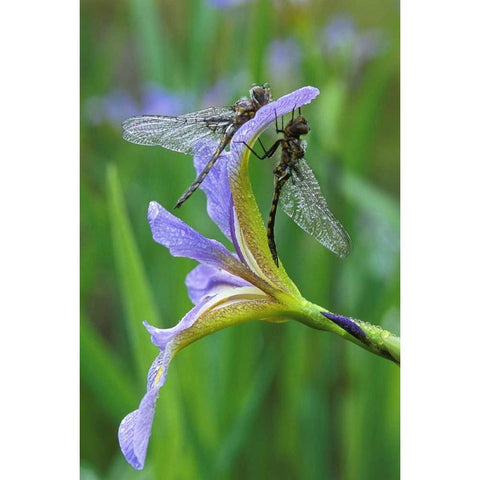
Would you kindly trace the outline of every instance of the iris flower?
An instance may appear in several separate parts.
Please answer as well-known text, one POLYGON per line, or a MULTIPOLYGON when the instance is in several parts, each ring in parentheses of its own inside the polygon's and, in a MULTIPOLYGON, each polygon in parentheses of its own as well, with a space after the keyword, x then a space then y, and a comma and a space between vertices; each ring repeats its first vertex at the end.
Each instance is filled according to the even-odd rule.
MULTIPOLYGON (((250 151, 243 142, 253 146, 259 134, 280 116, 308 103, 320 93, 315 87, 304 87, 261 108, 254 118, 241 127, 233 138, 230 151, 222 154, 201 186, 207 197, 207 212, 233 247, 232 252, 218 241, 206 238, 155 202, 150 203, 147 216, 154 240, 169 249, 171 255, 195 259, 200 263, 187 275, 186 286, 194 306, 174 328, 160 329, 144 322, 153 344, 159 348, 159 353, 150 367, 147 378, 147 390, 137 409, 126 416, 119 426, 119 442, 126 460, 136 469, 142 469, 144 465, 156 403, 160 388, 164 385, 172 358, 186 346, 204 336, 230 326, 257 319, 279 322, 289 319, 297 320, 316 329, 333 332, 377 354, 399 363, 399 339, 388 332, 360 321, 332 313, 304 299, 280 263, 278 268, 275 264, 269 249, 264 225, 251 188, 247 170, 250 151)), ((195 146, 194 164, 198 172, 202 171, 217 146, 214 142, 202 142, 195 146)))

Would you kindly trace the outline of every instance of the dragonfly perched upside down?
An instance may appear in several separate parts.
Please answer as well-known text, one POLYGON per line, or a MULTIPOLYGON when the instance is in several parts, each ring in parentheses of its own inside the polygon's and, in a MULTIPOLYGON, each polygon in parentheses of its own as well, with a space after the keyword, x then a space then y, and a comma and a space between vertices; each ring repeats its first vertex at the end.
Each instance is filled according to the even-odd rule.
POLYGON ((273 258, 278 267, 278 259, 274 235, 274 226, 278 202, 287 214, 305 231, 342 259, 350 253, 350 239, 348 234, 340 223, 331 212, 323 195, 313 172, 304 158, 306 145, 299 137, 309 132, 309 127, 306 119, 299 112, 299 116, 295 117, 292 111, 292 118, 286 126, 279 129, 276 121, 276 133, 283 133, 283 138, 278 139, 269 149, 265 150, 262 156, 257 155, 250 147, 246 145, 259 159, 271 158, 280 146, 282 150, 280 161, 274 171, 274 193, 267 226, 267 235, 269 247, 273 258))
POLYGON ((240 127, 254 116, 259 109, 271 101, 271 94, 269 85, 265 84, 261 86, 254 85, 250 90, 250 99, 244 98, 237 101, 233 106, 213 107, 175 117, 158 115, 141 115, 132 117, 122 122, 123 138, 132 143, 151 146, 162 146, 171 150, 188 154, 192 154, 194 145, 200 140, 207 138, 217 139, 219 143, 209 162, 193 183, 178 200, 175 208, 180 207, 195 191, 200 185, 225 148, 230 143, 233 136, 240 127))

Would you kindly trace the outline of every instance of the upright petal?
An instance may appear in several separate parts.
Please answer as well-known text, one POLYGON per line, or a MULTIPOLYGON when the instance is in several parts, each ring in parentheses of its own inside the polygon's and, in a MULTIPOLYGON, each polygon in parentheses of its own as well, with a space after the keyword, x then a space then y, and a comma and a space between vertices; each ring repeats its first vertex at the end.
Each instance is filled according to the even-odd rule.
MULTIPOLYGON (((227 175, 227 163, 230 156, 225 152, 219 156, 217 161, 203 181, 200 187, 205 193, 207 197, 207 211, 210 217, 217 225, 228 239, 232 241, 230 229, 230 218, 232 215, 232 197, 227 175)), ((196 144, 194 150, 194 165, 198 174, 202 171, 211 158, 219 142, 211 141, 201 141, 196 144)))

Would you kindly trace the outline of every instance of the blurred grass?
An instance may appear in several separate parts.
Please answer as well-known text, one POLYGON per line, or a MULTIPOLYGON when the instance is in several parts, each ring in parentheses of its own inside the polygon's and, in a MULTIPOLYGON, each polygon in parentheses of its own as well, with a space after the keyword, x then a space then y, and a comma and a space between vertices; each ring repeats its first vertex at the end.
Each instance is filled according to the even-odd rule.
MULTIPOLYGON (((316 172, 332 210, 349 231, 354 246, 351 256, 343 261, 334 257, 280 213, 277 222, 278 250, 287 270, 306 298, 336 311, 382 325, 398 333, 399 287, 399 86, 398 5, 394 2, 315 2, 274 4, 261 0, 231 9, 217 9, 202 1, 161 2, 133 0, 123 2, 82 0, 81 5, 81 302, 81 436, 82 478, 116 479, 195 478, 299 478, 357 479, 399 478, 399 368, 337 338, 311 331, 298 324, 273 325, 256 322, 221 331, 187 348, 172 364, 167 383, 160 394, 145 471, 135 473, 119 453, 116 434, 120 419, 138 405, 145 388, 146 370, 157 353, 141 323, 144 319, 163 328, 174 325, 191 307, 184 285, 185 276, 196 264, 188 259, 172 259, 166 250, 152 242, 145 215, 149 200, 157 200, 169 209, 195 176, 190 158, 163 149, 134 146, 122 141, 119 123, 92 122, 86 113, 89 100, 120 89, 138 97, 143 85, 150 81, 181 95, 188 90, 195 107, 200 105, 203 94, 220 80, 230 79, 233 88, 217 101, 227 105, 246 93, 251 83, 270 82, 275 98, 308 83, 321 89, 321 96, 302 111, 311 124, 306 158, 316 172), (321 41, 325 25, 338 12, 350 15, 362 30, 382 28, 386 52, 365 64, 353 85, 340 62, 330 62, 321 41), (280 76, 273 70, 269 43, 277 38, 297 41, 302 58, 292 71, 280 76)), ((177 214, 205 235, 223 240, 206 215, 204 195, 198 192, 177 214)), ((252 183, 262 210, 267 215, 272 192, 272 162, 251 162, 252 183)), ((267 143, 274 138, 271 132, 266 132, 267 143)))

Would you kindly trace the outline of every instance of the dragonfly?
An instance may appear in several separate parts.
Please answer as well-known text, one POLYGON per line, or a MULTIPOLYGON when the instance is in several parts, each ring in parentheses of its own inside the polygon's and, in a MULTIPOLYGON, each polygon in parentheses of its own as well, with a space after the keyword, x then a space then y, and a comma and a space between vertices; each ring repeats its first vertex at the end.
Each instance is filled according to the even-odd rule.
POLYGON ((235 133, 242 125, 255 116, 256 112, 271 101, 271 92, 269 84, 265 83, 263 86, 253 85, 249 92, 250 98, 241 98, 232 106, 211 107, 198 111, 177 116, 149 115, 140 115, 129 118, 122 123, 123 133, 123 138, 131 143, 150 146, 160 146, 175 151, 192 155, 196 144, 203 139, 214 139, 220 142, 203 170, 176 203, 175 208, 179 208, 199 187, 223 151, 230 143, 235 133))
POLYGON ((341 224, 334 216, 330 210, 315 175, 305 159, 306 142, 300 139, 300 135, 306 135, 310 130, 307 120, 302 116, 299 108, 299 114, 296 118, 292 110, 292 118, 284 128, 282 119, 282 128, 278 128, 278 123, 276 118, 276 133, 283 133, 283 138, 278 139, 267 151, 260 141, 264 155, 260 156, 245 144, 259 159, 271 158, 278 148, 281 147, 281 158, 274 171, 274 192, 267 225, 267 237, 269 248, 275 263, 278 268, 278 258, 274 235, 274 228, 277 209, 278 204, 300 227, 340 258, 346 257, 350 252, 351 246, 350 237, 341 224))

